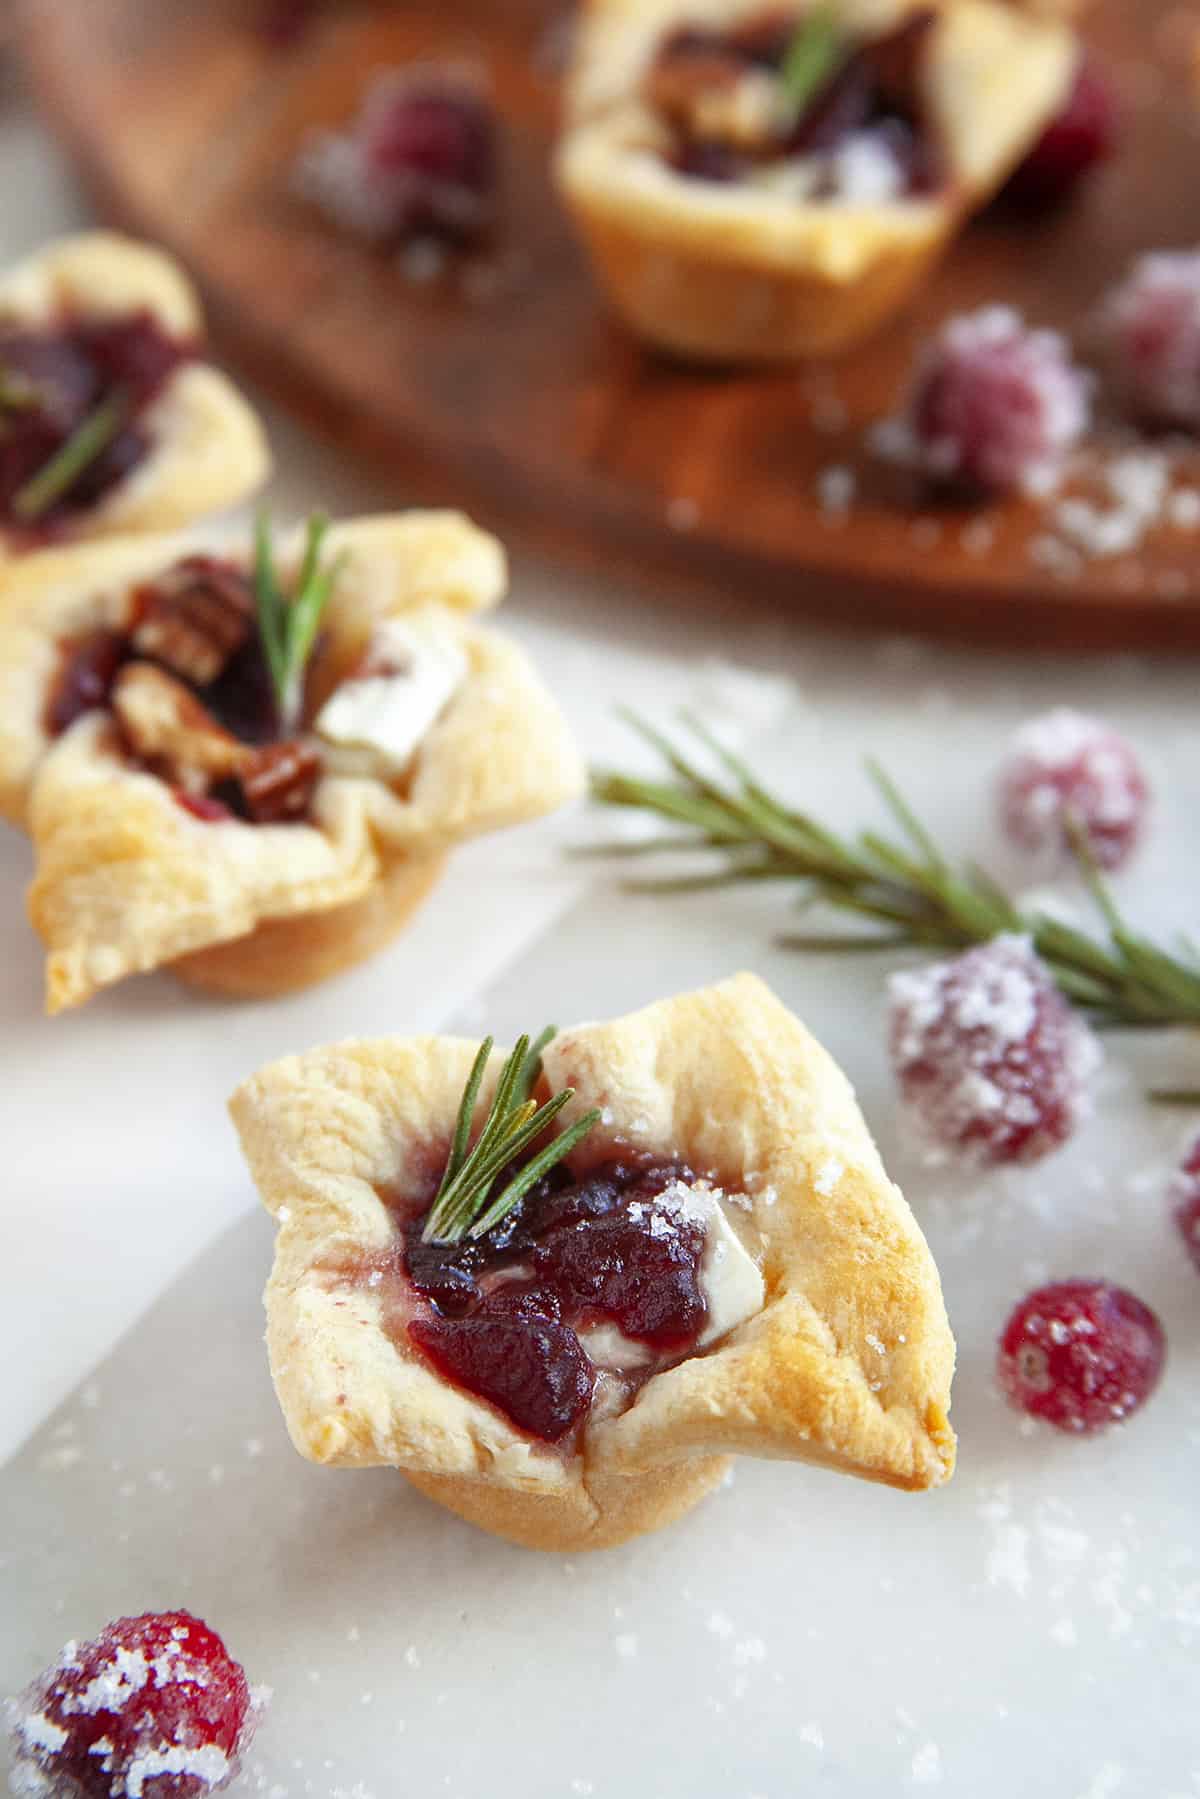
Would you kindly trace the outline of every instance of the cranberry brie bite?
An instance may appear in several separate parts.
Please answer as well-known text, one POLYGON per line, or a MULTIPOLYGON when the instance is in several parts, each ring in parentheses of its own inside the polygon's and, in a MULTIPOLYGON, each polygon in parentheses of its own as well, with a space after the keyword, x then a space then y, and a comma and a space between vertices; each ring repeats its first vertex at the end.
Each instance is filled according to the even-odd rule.
POLYGON ((521 1040, 509 1055, 451 1037, 348 1042, 272 1064, 235 1093, 231 1110, 262 1197, 279 1222, 274 1269, 266 1291, 269 1353, 277 1391, 295 1447, 312 1461, 340 1467, 397 1466, 415 1486, 473 1523, 533 1548, 603 1548, 672 1521, 722 1480, 732 1453, 799 1459, 912 1491, 940 1485, 953 1471, 954 1439, 947 1420, 954 1351, 936 1270, 917 1225, 884 1170, 846 1080, 822 1049, 755 976, 744 975, 614 1021, 521 1040))
POLYGON ((253 550, 187 554, 177 538, 135 538, 30 557, 7 577, 0 619, 0 811, 32 835, 37 860, 29 913, 47 948, 48 1009, 58 1011, 133 973, 169 964, 187 980, 225 992, 260 996, 306 985, 361 960, 393 935, 436 879, 444 854, 458 842, 550 811, 582 791, 583 770, 560 713, 521 651, 473 618, 499 602, 507 580, 501 546, 455 513, 417 513, 297 529, 277 549, 262 518, 253 550))
POLYGON ((226 376, 200 359, 203 322, 197 298, 181 271, 162 252, 109 233, 97 232, 54 242, 0 278, 0 560, 44 544, 130 531, 171 529, 243 499, 263 483, 271 459, 256 416, 226 376))
POLYGON ((839 352, 859 342, 904 303, 963 220, 1002 184, 1057 111, 1073 80, 1078 50, 1069 29, 989 0, 818 0, 764 7, 763 0, 590 0, 578 41, 557 168, 560 186, 612 301, 637 333, 656 346, 690 357, 737 361, 783 360, 839 352))

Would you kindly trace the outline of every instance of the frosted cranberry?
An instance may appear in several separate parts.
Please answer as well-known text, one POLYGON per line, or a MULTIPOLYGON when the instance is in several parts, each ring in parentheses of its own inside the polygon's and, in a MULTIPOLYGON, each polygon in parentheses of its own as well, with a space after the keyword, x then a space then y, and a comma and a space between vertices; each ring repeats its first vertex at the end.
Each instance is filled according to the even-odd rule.
POLYGON ((408 1326, 411 1338, 437 1368, 465 1388, 499 1407, 518 1427, 545 1442, 560 1443, 587 1413, 591 1400, 595 1374, 574 1330, 561 1322, 555 1298, 531 1288, 501 1287, 475 1312, 463 1318, 416 1319, 408 1326))
POLYGON ((68 1643, 55 1665, 35 1680, 17 1703, 13 1739, 16 1761, 13 1791, 64 1795, 72 1799, 197 1799, 225 1788, 237 1773, 237 1758, 248 1740, 251 1704, 245 1673, 213 1630, 185 1611, 120 1618, 88 1643, 68 1643))
POLYGON ((573 1313, 594 1312, 614 1322, 625 1335, 665 1352, 687 1347, 701 1331, 708 1311, 700 1283, 700 1264, 706 1240, 703 1225, 686 1217, 659 1194, 635 1184, 627 1188, 618 1207, 601 1215, 555 1226, 536 1245, 533 1258, 538 1273, 573 1313))
POLYGON ((1066 709, 1058 709, 1028 722, 1016 735, 1011 753, 1000 774, 998 796, 1002 823, 1012 841, 1029 852, 1062 856, 1069 848, 1068 822, 1073 819, 1080 828, 1099 867, 1113 871, 1128 861, 1142 836, 1149 800, 1148 784, 1135 752, 1124 738, 1101 721, 1066 709))
POLYGON ((1106 309, 1110 359, 1115 377, 1131 410, 1149 422, 1200 431, 1200 252, 1157 252, 1139 258, 1124 283, 1112 294, 1106 309))
POLYGON ((494 114, 484 94, 472 82, 435 71, 403 76, 377 89, 365 110, 360 140, 365 176, 391 211, 391 236, 399 237, 430 235, 467 243, 479 237, 488 222, 496 173, 496 135, 494 114))
POLYGON ((1006 307, 992 307, 951 320, 927 349, 918 371, 908 417, 914 463, 929 479, 974 491, 1048 492, 1058 479, 1067 452, 1078 442, 1088 425, 1090 405, 1087 377, 1073 366, 1065 342, 1054 332, 1028 329, 1017 314, 1006 307))
POLYGON ((1129 1292, 1103 1281, 1071 1280, 1046 1286, 1028 1295, 1011 1314, 1000 1341, 997 1369, 999 1383, 1012 1405, 1064 1431, 1090 1435, 1128 1417, 1144 1403, 1159 1382, 1165 1359, 1165 1335, 1156 1314, 1129 1292))
POLYGON ((1196 1268, 1200 1273, 1200 1138, 1197 1138, 1171 1184, 1171 1195, 1176 1223, 1188 1254, 1196 1268))
POLYGON ((126 655, 126 641, 119 632, 98 628, 84 637, 64 645, 60 669, 51 687, 46 709, 45 724, 49 736, 60 736, 82 715, 107 706, 113 683, 126 655))
POLYGON ((1007 183, 1003 198, 1033 210, 1047 210, 1060 206, 1072 197, 1082 180, 1111 155, 1116 143, 1119 119, 1114 90, 1093 59, 1083 57, 1063 107, 1007 183))
POLYGON ((1086 1084, 1100 1054, 1090 1032, 1071 1010, 1026 939, 1004 935, 961 956, 891 978, 890 1052, 904 1101, 932 1142, 994 1164, 1034 1161, 1058 1148, 1070 1137, 1087 1108, 1086 1084))

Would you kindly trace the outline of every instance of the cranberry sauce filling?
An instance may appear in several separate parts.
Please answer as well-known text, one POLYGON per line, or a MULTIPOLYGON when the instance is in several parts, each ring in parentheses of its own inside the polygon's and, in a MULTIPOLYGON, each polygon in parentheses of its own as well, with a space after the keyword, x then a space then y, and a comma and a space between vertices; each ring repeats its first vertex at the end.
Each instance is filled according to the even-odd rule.
POLYGON ((649 1351, 641 1377, 693 1350, 708 1318, 700 1271, 706 1244, 706 1227, 680 1204, 673 1188, 695 1176, 675 1161, 643 1165, 609 1160, 576 1180, 561 1167, 537 1185, 495 1231, 479 1241, 425 1244, 419 1238, 420 1220, 411 1227, 402 1254, 408 1282, 430 1309, 406 1322, 408 1337, 446 1377, 498 1407, 517 1427, 546 1442, 561 1442, 585 1416, 592 1402, 596 1373, 580 1339, 587 1330, 606 1323, 649 1351))
POLYGON ((944 183, 943 160, 921 98, 921 75, 935 14, 922 10, 879 38, 847 46, 799 112, 790 104, 783 72, 798 28, 795 17, 770 12, 727 32, 686 25, 667 36, 646 80, 648 98, 673 131, 670 160, 679 173, 718 183, 754 178, 759 171, 789 163, 815 163, 807 199, 871 203, 886 198, 931 193, 944 183))
POLYGON ((44 329, 0 323, 0 525, 7 529, 51 537, 80 511, 97 503, 142 461, 152 445, 141 416, 193 350, 170 337, 147 312, 122 318, 69 321, 44 329), (114 420, 70 480, 43 499, 34 498, 36 480, 107 402, 114 407, 114 420))
POLYGON ((192 554, 133 590, 125 629, 99 628, 61 644, 59 666, 47 697, 44 718, 47 734, 57 738, 88 712, 105 709, 113 717, 129 760, 166 781, 190 815, 208 823, 233 818, 261 824, 305 819, 322 766, 319 752, 310 741, 285 735, 258 626, 251 577, 231 561, 192 554))

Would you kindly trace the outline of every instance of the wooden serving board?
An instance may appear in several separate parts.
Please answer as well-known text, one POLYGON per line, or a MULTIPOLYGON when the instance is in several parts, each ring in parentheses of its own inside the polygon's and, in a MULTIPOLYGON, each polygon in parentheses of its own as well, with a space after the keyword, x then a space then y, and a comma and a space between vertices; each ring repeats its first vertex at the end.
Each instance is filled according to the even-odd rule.
MULTIPOLYGON (((868 427, 895 408, 919 343, 943 315, 1000 299, 1077 334, 1101 295, 1139 249, 1200 243, 1200 97, 1186 85, 1179 0, 1099 0, 1087 27, 1118 73, 1128 113, 1121 151, 1074 209, 1051 224, 987 217, 960 240, 914 312, 848 361, 798 372, 699 373, 641 352, 605 310, 547 180, 557 101, 544 50, 556 15, 548 0, 431 0, 329 7, 281 50, 257 29, 261 0, 18 0, 33 82, 105 212, 174 249, 201 280, 222 351, 351 452, 393 469, 407 492, 470 505, 518 538, 624 576, 650 576, 655 591, 717 590, 732 610, 753 601, 830 619, 1031 646, 1200 648, 1200 533, 1164 526, 1131 554, 1087 562, 1069 578, 1040 566, 1036 545, 1049 528, 1041 508, 1013 502, 981 515, 933 508, 864 447, 868 427), (337 234, 288 190, 294 155, 314 128, 344 124, 373 68, 428 54, 482 55, 490 65, 506 126, 505 222, 495 278, 414 283, 392 262, 337 234), (848 516, 821 504, 823 473, 852 468, 858 491, 848 516)), ((1200 454, 1178 475, 1200 483, 1200 454)))

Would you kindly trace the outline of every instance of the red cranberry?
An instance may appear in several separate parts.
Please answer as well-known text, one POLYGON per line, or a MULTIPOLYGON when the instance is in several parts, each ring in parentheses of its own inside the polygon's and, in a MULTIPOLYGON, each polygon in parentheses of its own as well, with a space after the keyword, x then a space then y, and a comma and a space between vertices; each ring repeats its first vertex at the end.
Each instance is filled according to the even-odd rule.
POLYGON ((933 1142, 995 1164, 1035 1161, 1069 1139, 1086 1108, 1086 1084, 1099 1056, 1093 1035, 1071 1010, 1025 938, 1003 936, 956 958, 891 978, 891 1054, 904 1101, 933 1142))
POLYGON ((1159 1381, 1165 1358, 1165 1336, 1157 1316, 1130 1292, 1103 1281, 1072 1280, 1046 1286, 1028 1295, 1011 1314, 1000 1341, 997 1369, 1000 1386, 1014 1406, 1064 1431, 1090 1435, 1128 1417, 1146 1401, 1159 1381))
POLYGON ((1016 735, 1011 756, 1000 774, 999 801, 1002 820, 1009 837, 1024 850, 1060 854, 1069 847, 1068 822, 1074 819, 1084 833, 1092 856, 1101 868, 1114 871, 1129 860, 1142 835, 1149 799, 1148 785, 1136 755, 1124 738, 1100 721, 1066 709, 1058 709, 1031 721, 1016 735))
POLYGON ((696 179, 725 184, 736 182, 744 176, 748 166, 747 159, 731 147, 717 141, 693 140, 683 144, 674 155, 672 165, 678 173, 696 179))
POLYGON ((13 1735, 15 1754, 14 1791, 68 1795, 73 1799, 197 1799, 225 1788, 237 1772, 237 1757, 247 1744, 252 1703, 244 1672, 212 1629, 185 1611, 118 1619, 88 1643, 68 1643, 57 1663, 37 1679, 19 1700, 13 1735))
POLYGON ((1196 1268, 1200 1273, 1200 1136, 1195 1141, 1171 1185, 1171 1197, 1174 1208, 1174 1217, 1188 1254, 1196 1268))
POLYGON ((1131 410, 1149 422, 1200 432, 1200 253, 1196 252, 1158 252, 1141 257, 1107 304, 1107 326, 1113 371, 1131 410))
POLYGON ((483 238, 491 222, 497 176, 497 139, 495 114, 480 85, 453 70, 430 66, 386 76, 374 85, 349 138, 333 138, 305 165, 314 197, 343 221, 378 241, 396 243, 424 236, 467 246, 483 238))
POLYGON ((107 706, 112 687, 126 654, 126 639, 117 631, 98 629, 63 647, 61 667, 51 687, 46 707, 45 724, 48 735, 59 736, 86 713, 107 706))
POLYGON ((536 1246, 533 1263, 544 1281, 556 1291, 574 1314, 593 1312, 616 1323, 625 1335, 665 1352, 685 1349, 698 1335, 708 1314, 698 1275, 705 1242, 704 1227, 681 1216, 676 1209, 649 1196, 641 1199, 635 1186, 629 1189, 621 1208, 605 1216, 553 1229, 536 1246))
POLYGON ((573 1329, 561 1322, 555 1298, 536 1289, 501 1287, 473 1314, 460 1318, 415 1319, 408 1327, 411 1338, 438 1369, 465 1388, 497 1406, 517 1427, 546 1442, 561 1442, 588 1412, 595 1375, 573 1329))
POLYGON ((317 10, 317 0, 265 0, 258 17, 257 27, 259 36, 273 49, 287 49, 299 42, 309 27, 317 10))
POLYGON ((995 306, 951 320, 928 349, 920 365, 908 420, 914 462, 930 480, 977 491, 1046 493, 1057 481, 1066 455, 1084 433, 1089 419, 1088 378, 1073 366, 1065 343, 1056 333, 1028 329, 1012 309, 995 306))
POLYGON ((1071 199, 1081 181, 1111 155, 1116 143, 1119 121, 1117 104, 1112 87, 1092 57, 1084 56, 1062 109, 1009 180, 1003 198, 1033 210, 1051 210, 1071 199))

